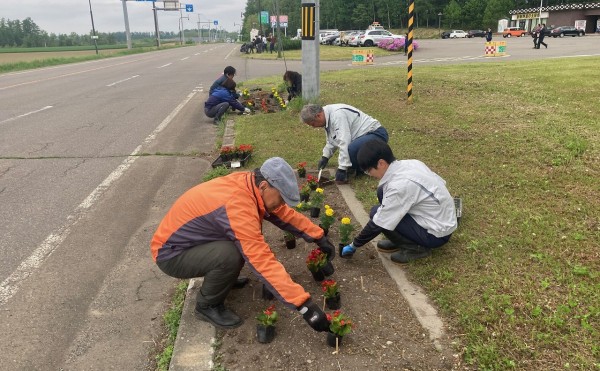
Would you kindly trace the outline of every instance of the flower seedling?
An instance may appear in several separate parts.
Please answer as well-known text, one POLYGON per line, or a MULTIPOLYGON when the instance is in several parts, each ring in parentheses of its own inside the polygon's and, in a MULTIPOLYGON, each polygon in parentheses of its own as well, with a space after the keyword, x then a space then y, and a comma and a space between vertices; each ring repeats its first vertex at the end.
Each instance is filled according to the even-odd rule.
POLYGON ((339 293, 337 282, 334 280, 326 280, 324 281, 323 281, 321 285, 322 285, 323 294, 325 298, 332 298, 336 297, 339 293))
POLYGON ((329 330, 334 334, 341 337, 346 335, 351 332, 353 325, 352 321, 345 315, 338 310, 331 315, 328 312, 327 317, 328 321, 330 321, 330 325, 329 330))
POLYGON ((278 314, 276 310, 275 312, 275 306, 274 304, 270 306, 265 310, 258 316, 256 318, 261 325, 266 326, 274 326, 278 319, 278 314))
POLYGON ((316 272, 323 268, 327 262, 327 255, 318 248, 311 250, 306 260, 306 264, 308 269, 313 272, 316 272))
POLYGON ((299 163, 298 164, 298 169, 297 169, 299 177, 304 178, 306 175, 306 168, 307 162, 301 162, 299 163))
POLYGON ((351 235, 354 229, 354 227, 351 223, 351 219, 349 217, 345 217, 341 219, 341 224, 339 228, 340 240, 341 243, 345 245, 349 244, 351 239, 351 235))
POLYGON ((310 197, 310 202, 312 207, 316 208, 320 208, 323 203, 324 199, 324 190, 321 188, 316 188, 312 193, 310 197))
POLYGON ((321 227, 325 230, 328 230, 331 226, 335 220, 334 214, 335 214, 334 210, 328 205, 326 203, 325 208, 325 212, 321 214, 320 219, 321 223, 321 227))

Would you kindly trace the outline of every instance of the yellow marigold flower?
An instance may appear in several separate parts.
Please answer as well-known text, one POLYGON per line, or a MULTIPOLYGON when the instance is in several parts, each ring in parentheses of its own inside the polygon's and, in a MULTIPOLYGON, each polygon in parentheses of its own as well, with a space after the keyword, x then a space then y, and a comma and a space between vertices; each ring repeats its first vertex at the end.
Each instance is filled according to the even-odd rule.
POLYGON ((327 204, 325 204, 324 207, 326 209, 330 209, 331 207, 327 204))
POLYGON ((324 190, 321 188, 316 188, 315 192, 323 194, 324 190))
POLYGON ((325 210, 325 214, 328 216, 333 216, 334 214, 334 210, 330 208, 328 208, 325 210))
POLYGON ((347 217, 343 217, 345 218, 342 218, 341 223, 344 224, 349 224, 351 223, 351 219, 347 217))
POLYGON ((302 203, 298 203, 296 206, 296 208, 300 209, 301 207, 302 209, 303 204, 302 203))

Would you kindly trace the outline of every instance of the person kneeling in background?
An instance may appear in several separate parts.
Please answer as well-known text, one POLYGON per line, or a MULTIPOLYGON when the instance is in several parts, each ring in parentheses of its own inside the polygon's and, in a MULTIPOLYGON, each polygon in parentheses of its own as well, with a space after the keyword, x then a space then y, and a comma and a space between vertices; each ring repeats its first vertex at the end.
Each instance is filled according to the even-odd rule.
POLYGON ((235 91, 236 83, 230 78, 228 78, 219 86, 215 88, 205 103, 204 111, 206 116, 210 118, 214 118, 214 123, 217 124, 221 121, 222 117, 225 113, 231 107, 243 113, 251 113, 250 109, 243 106, 236 98, 233 91, 235 91))

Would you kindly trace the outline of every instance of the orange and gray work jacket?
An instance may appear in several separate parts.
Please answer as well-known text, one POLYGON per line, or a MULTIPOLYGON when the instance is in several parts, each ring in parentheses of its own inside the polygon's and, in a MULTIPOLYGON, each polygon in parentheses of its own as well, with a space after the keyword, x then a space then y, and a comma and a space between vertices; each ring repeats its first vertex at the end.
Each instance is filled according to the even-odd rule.
POLYGON ((311 297, 301 286, 293 281, 283 266, 274 256, 262 233, 262 221, 267 220, 281 229, 289 232, 309 242, 315 242, 324 238, 323 230, 314 224, 305 216, 284 204, 272 213, 268 213, 255 183, 255 175, 250 172, 238 172, 197 185, 182 195, 174 204, 158 226, 151 243, 152 258, 157 262, 169 260, 187 249, 213 241, 233 241, 249 267, 280 301, 292 309, 297 309, 311 297))

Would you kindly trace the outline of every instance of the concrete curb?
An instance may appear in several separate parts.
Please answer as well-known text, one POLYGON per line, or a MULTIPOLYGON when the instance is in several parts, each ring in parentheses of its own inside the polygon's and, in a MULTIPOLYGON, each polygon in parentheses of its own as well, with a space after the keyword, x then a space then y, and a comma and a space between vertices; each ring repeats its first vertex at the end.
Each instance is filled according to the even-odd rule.
POLYGON ((202 278, 190 279, 187 291, 176 340, 174 346, 173 353, 169 368, 170 371, 212 370, 213 364, 212 360, 214 351, 213 345, 216 337, 216 331, 215 327, 208 323, 195 318, 194 311, 196 301, 195 297, 203 282, 202 278))
MULTIPOLYGON (((421 287, 410 282, 407 278, 403 269, 391 261, 388 254, 383 254, 375 249, 388 273, 396 282, 401 293, 408 303, 415 316, 423 328, 429 332, 429 337, 438 351, 442 350, 441 340, 444 334, 444 328, 443 323, 436 310, 430 302, 421 287)), ((364 209, 362 204, 358 201, 352 188, 348 185, 337 185, 346 203, 357 221, 364 227, 369 222, 369 215, 364 209)), ((381 239, 379 236, 370 243, 375 244, 381 239)))

